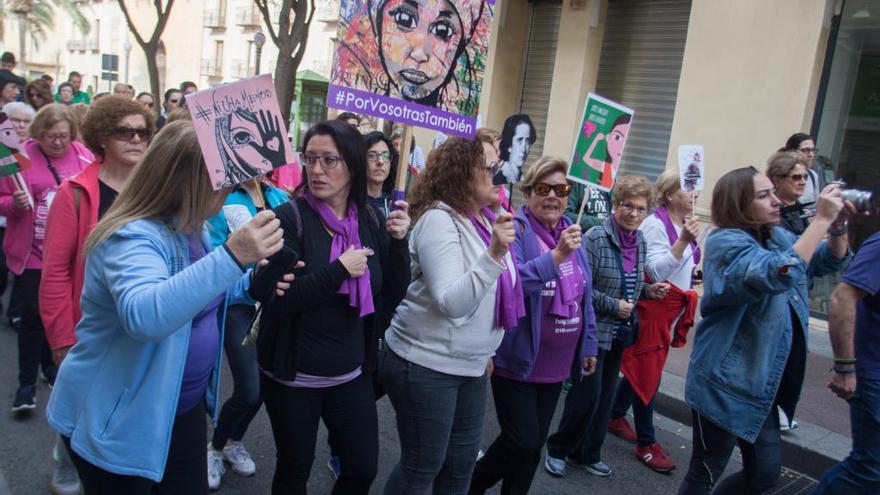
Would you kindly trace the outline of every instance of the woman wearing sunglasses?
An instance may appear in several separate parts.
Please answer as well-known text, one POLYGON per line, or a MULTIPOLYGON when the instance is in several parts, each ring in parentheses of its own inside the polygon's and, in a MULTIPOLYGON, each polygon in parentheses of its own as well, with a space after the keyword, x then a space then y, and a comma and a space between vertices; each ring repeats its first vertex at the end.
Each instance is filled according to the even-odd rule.
POLYGON ((563 214, 571 187, 566 178, 567 164, 563 159, 544 157, 527 170, 521 186, 527 203, 517 211, 517 230, 513 248, 523 286, 526 314, 512 331, 506 333, 495 355, 491 382, 501 433, 476 466, 471 484, 471 493, 483 493, 501 480, 503 493, 527 493, 532 483, 564 380, 572 375, 578 379, 595 371, 597 347, 595 317, 592 302, 592 279, 587 255, 581 244, 582 231, 563 214))
POLYGON ((777 152, 769 159, 766 174, 774 185, 776 197, 781 201, 780 210, 780 226, 798 236, 805 231, 809 223, 805 205, 799 201, 804 194, 810 178, 805 158, 800 153, 792 152, 777 152))
POLYGON ((618 178, 612 191, 612 215, 601 224, 593 227, 586 233, 584 241, 590 264, 590 272, 593 276, 592 301, 596 316, 598 346, 596 372, 579 381, 575 380, 567 396, 564 411, 557 432, 548 438, 545 468, 552 476, 564 477, 566 463, 598 476, 609 476, 612 470, 601 458, 601 452, 616 390, 624 349, 633 343, 638 331, 638 321, 635 305, 640 298, 663 299, 670 286, 666 283, 658 283, 648 286, 644 280, 647 244, 643 234, 638 228, 646 217, 653 199, 653 187, 646 177, 639 175, 627 175, 618 178))

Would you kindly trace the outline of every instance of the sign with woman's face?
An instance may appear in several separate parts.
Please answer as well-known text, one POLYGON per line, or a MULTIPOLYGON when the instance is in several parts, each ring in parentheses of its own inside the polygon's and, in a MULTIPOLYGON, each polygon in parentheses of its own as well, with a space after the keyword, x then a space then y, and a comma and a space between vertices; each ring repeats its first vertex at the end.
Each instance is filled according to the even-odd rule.
POLYGON ((495 0, 342 0, 336 47, 327 106, 431 129, 448 134, 470 137, 474 135, 495 0))
POLYGON ((569 179, 587 185, 591 185, 603 191, 610 191, 615 181, 634 114, 633 110, 603 97, 590 93, 588 95, 568 174, 569 179))
POLYGON ((680 189, 687 192, 702 191, 704 187, 704 151, 702 145, 680 145, 677 152, 680 177, 680 189))
POLYGON ((271 76, 263 75, 194 93, 187 96, 187 102, 214 189, 219 190, 271 172, 275 168, 295 162, 295 156, 289 142, 271 76))

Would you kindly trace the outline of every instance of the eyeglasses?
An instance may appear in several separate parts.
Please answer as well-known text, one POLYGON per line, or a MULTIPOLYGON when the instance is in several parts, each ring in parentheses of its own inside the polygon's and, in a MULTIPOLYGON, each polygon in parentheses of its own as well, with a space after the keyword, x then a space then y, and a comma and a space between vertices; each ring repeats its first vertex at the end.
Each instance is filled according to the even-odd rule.
POLYGON ((375 163, 379 161, 388 162, 390 159, 390 152, 381 152, 369 151, 367 154, 367 160, 371 163, 375 163))
POLYGON ((563 198, 569 196, 572 188, 571 184, 558 184, 552 185, 544 183, 536 183, 531 188, 534 193, 539 196, 544 197, 548 196, 551 190, 555 193, 556 197, 563 198))
POLYGON ((812 147, 813 148, 807 147, 803 147, 805 148, 798 148, 798 152, 799 151, 806 154, 810 154, 810 153, 814 154, 818 153, 819 149, 820 148, 812 147))
POLYGON ((9 118, 9 119, 14 126, 18 126, 23 127, 27 126, 31 123, 31 119, 30 119, 9 118))
POLYGON ((71 134, 67 133, 62 133, 64 134, 46 134, 45 133, 44 138, 50 141, 67 141, 71 139, 71 134))
POLYGON ((167 101, 170 103, 177 104, 181 101, 178 99, 171 99, 167 101))
POLYGON ((788 178, 796 182, 802 181, 806 181, 808 177, 808 174, 792 174, 788 175, 788 178))
POLYGON ((308 167, 313 167, 320 163, 323 169, 331 169, 336 168, 338 164, 342 161, 341 157, 329 154, 321 156, 317 155, 303 154, 302 159, 308 167))
POLYGON ((142 141, 148 141, 152 136, 151 129, 142 128, 116 127, 110 131, 110 135, 114 138, 121 141, 132 141, 136 134, 142 141))
POLYGON ((494 176, 499 172, 501 164, 499 162, 495 161, 496 162, 491 162, 487 167, 483 167, 483 171, 484 170, 490 174, 490 176, 494 176))
POLYGON ((639 216, 643 216, 647 214, 648 210, 646 207, 636 206, 630 203, 625 202, 618 205, 622 212, 626 214, 630 214, 636 212, 639 216))
POLYGON ((41 98, 42 100, 42 96, 40 94, 36 93, 31 93, 27 96, 32 99, 37 98, 41 98))

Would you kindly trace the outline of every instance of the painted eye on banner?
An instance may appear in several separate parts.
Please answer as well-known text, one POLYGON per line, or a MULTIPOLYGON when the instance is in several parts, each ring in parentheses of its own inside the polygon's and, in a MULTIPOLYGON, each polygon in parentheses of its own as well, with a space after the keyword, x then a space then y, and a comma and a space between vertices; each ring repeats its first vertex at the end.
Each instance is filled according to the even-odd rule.
POLYGON ((390 12, 391 17, 400 28, 407 30, 415 29, 418 23, 417 16, 407 10, 402 8, 398 8, 390 12))
POLYGON ((234 130, 232 134, 232 141, 233 145, 238 146, 244 146, 254 141, 253 137, 249 131, 243 130, 234 130))
POLYGON ((445 42, 450 40, 455 34, 455 29, 452 24, 447 21, 440 21, 433 24, 429 27, 429 32, 438 38, 445 42))

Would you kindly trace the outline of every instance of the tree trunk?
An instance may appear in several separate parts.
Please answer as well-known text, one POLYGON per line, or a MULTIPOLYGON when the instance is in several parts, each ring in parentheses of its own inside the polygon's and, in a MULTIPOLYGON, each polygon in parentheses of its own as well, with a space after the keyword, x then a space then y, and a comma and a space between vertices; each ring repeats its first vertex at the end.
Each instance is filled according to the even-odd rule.
POLYGON ((146 57, 148 73, 151 91, 157 101, 163 101, 159 79, 159 71, 157 61, 158 49, 158 45, 152 46, 154 45, 147 45, 142 47, 146 57))
POLYGON ((285 122, 290 123, 291 113, 291 106, 295 93, 295 82, 297 67, 293 58, 289 55, 291 51, 290 47, 285 45, 289 44, 289 41, 283 40, 279 49, 274 79, 279 105, 285 122))

